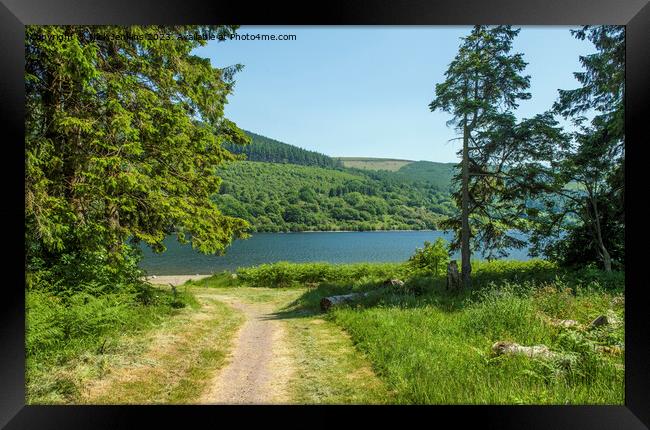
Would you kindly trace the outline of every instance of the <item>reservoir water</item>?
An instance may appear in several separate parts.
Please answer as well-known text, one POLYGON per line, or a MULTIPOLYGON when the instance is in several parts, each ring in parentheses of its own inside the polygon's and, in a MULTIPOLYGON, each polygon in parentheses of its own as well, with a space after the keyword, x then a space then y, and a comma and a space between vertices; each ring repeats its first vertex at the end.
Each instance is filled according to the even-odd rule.
MULTIPOLYGON (((449 241, 453 238, 453 232, 433 231, 374 231, 370 232, 312 232, 290 233, 255 233, 249 239, 235 241, 222 256, 204 255, 192 249, 190 245, 181 245, 171 236, 164 241, 167 249, 163 254, 155 254, 148 247, 143 246, 144 257, 141 266, 151 275, 210 274, 228 270, 232 271, 240 267, 250 266, 280 261, 345 263, 360 262, 397 262, 406 261, 418 247, 423 247, 425 241, 433 242, 437 237, 442 237, 449 241)), ((525 248, 509 250, 508 259, 526 260, 530 258, 525 248)), ((460 259, 458 253, 451 258, 460 259)), ((474 257, 480 259, 481 254, 474 257)))

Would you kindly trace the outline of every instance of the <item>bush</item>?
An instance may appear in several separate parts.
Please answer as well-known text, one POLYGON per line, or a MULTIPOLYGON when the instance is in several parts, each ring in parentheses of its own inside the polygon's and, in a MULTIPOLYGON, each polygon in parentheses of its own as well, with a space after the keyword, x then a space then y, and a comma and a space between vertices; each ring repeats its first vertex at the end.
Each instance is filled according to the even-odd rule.
POLYGON ((393 277, 403 276, 406 270, 405 264, 399 263, 362 263, 352 264, 302 263, 279 262, 271 264, 265 264, 248 268, 241 268, 237 269, 238 278, 249 286, 274 288, 279 287, 288 287, 296 285, 313 284, 325 282, 348 282, 353 283, 377 281, 393 277))
POLYGON ((441 238, 437 238, 433 244, 425 240, 424 248, 418 248, 415 252, 409 259, 408 264, 411 269, 415 271, 423 271, 438 276, 444 274, 449 258, 448 246, 445 240, 441 238))

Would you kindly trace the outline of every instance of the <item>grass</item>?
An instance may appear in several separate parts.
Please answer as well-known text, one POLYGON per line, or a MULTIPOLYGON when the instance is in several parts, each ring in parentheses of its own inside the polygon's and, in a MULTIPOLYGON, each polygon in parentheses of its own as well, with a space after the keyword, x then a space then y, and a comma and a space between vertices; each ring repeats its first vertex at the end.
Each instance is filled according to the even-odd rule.
POLYGON ((357 352, 348 335, 336 325, 316 316, 288 320, 288 336, 293 344, 293 357, 297 365, 297 372, 291 384, 295 403, 304 404, 373 404, 390 403, 390 396, 385 384, 374 374, 368 360, 357 352))
MULTIPOLYGON (((535 297, 519 297, 510 293, 503 293, 472 304, 463 309, 451 310, 434 302, 415 308, 388 303, 366 309, 340 309, 333 312, 330 318, 350 333, 358 348, 367 354, 381 377, 398 392, 396 400, 400 403, 467 404, 623 404, 623 370, 615 365, 623 362, 622 356, 609 357, 590 351, 587 345, 590 335, 579 331, 562 330, 546 325, 538 313, 544 306, 544 300, 556 301, 557 291, 550 291, 535 297), (562 363, 551 363, 519 357, 494 357, 490 348, 493 343, 500 340, 517 342, 523 345, 545 344, 553 350, 575 355, 575 362, 563 369, 562 363)), ((605 302, 601 295, 588 293, 569 303, 565 308, 574 307, 575 312, 565 312, 565 316, 577 317, 583 323, 607 310, 597 304, 605 302)), ((622 328, 613 336, 622 339, 622 328)), ((605 336, 592 335, 596 342, 605 336)))
MULTIPOLYGON (((271 264, 264 264, 254 267, 237 269, 237 283, 253 287, 265 287, 270 288, 300 286, 308 286, 323 282, 346 282, 354 280, 359 281, 399 276, 405 273, 406 267, 403 263, 367 263, 345 264, 311 263, 299 263, 280 262, 271 264)), ((228 277, 222 274, 221 282, 228 277)))
POLYGON ((624 273, 606 274, 594 269, 567 271, 545 261, 533 260, 526 262, 473 262, 473 291, 448 292, 442 279, 413 270, 405 264, 367 264, 345 265, 280 263, 239 270, 235 276, 225 272, 202 280, 188 282, 175 299, 163 289, 152 290, 151 305, 136 307, 126 296, 72 297, 65 302, 46 293, 28 292, 27 369, 28 403, 105 403, 109 404, 196 403, 225 359, 244 316, 219 300, 226 296, 251 304, 271 305, 285 330, 289 354, 294 367, 288 382, 291 403, 506 404, 624 404, 624 273), (558 355, 552 359, 494 355, 490 347, 499 340, 528 346, 543 344, 558 355), (323 296, 364 291, 373 293, 353 304, 334 308, 324 315, 318 304, 323 296), (607 315, 611 323, 597 329, 587 327, 598 315, 607 315), (576 319, 578 328, 565 328, 552 324, 553 319, 576 319), (405 285, 383 286, 384 280, 398 276, 405 285))
POLYGON ((203 305, 200 312, 188 312, 166 323, 151 334, 146 350, 134 357, 133 361, 124 366, 116 366, 111 375, 91 386, 83 400, 84 403, 101 404, 181 404, 196 403, 218 369, 224 364, 234 333, 243 320, 241 315, 228 306, 211 298, 199 290, 197 296, 203 305))
POLYGON ((338 159, 342 162, 345 167, 372 170, 379 170, 396 171, 400 169, 400 168, 413 162, 409 160, 389 159, 382 159, 362 157, 355 158, 353 157, 339 157, 338 159))
MULTIPOLYGON (((329 322, 337 325, 347 332, 358 350, 370 361, 375 372, 393 395, 390 402, 414 404, 624 404, 624 342, 623 273, 605 274, 593 269, 574 271, 562 270, 547 262, 534 260, 529 262, 474 262, 474 291, 455 293, 444 291, 444 280, 406 274, 404 287, 389 287, 377 293, 383 277, 369 276, 328 281, 325 277, 297 299, 296 312, 317 313, 321 297, 355 291, 377 291, 354 305, 335 309, 323 317, 329 322), (544 344, 560 355, 557 360, 532 359, 527 357, 495 356, 490 347, 497 341, 508 341, 526 345, 544 344), (584 328, 597 316, 603 314, 620 322, 591 330, 584 328), (554 319, 575 319, 583 326, 578 329, 560 328, 549 323, 554 319), (596 351, 599 346, 613 347, 610 353, 596 351)), ((303 272, 295 266, 291 271, 285 266, 284 279, 297 280, 303 272)))
POLYGON ((27 290, 26 295, 26 403, 31 404, 55 404, 79 401, 87 381, 94 378, 100 378, 105 375, 114 357, 120 355, 119 350, 130 347, 137 348, 124 334, 137 338, 157 325, 183 312, 183 308, 195 310, 199 305, 192 295, 183 290, 175 297, 167 290, 152 288, 136 293, 116 293, 97 296, 82 293, 60 296, 43 290, 27 290))
POLYGON ((188 289, 181 287, 175 299, 167 289, 151 288, 150 305, 143 305, 124 294, 96 297, 73 297, 69 302, 45 292, 27 292, 27 360, 26 379, 28 404, 121 403, 182 403, 196 395, 206 376, 221 365, 231 335, 239 321, 238 316, 227 306, 192 294, 188 289), (210 309, 213 315, 206 316, 206 309, 210 309))

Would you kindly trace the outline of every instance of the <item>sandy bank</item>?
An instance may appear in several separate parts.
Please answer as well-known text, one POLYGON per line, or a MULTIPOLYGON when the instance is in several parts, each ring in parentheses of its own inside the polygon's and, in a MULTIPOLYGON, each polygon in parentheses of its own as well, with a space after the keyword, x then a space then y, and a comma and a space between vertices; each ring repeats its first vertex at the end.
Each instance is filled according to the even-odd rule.
POLYGON ((187 280, 197 280, 205 278, 212 275, 151 275, 144 279, 152 284, 161 285, 167 285, 172 284, 176 286, 184 284, 187 280))

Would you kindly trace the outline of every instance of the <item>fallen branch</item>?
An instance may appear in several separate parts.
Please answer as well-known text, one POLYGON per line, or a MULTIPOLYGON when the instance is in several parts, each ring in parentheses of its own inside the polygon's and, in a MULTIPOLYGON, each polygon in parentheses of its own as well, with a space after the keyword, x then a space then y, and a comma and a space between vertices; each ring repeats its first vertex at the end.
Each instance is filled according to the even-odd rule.
POLYGON ((550 325, 559 327, 570 328, 576 328, 580 327, 580 325, 577 321, 568 319, 550 319, 549 321, 550 325))
POLYGON ((516 343, 498 341, 492 347, 492 351, 497 355, 524 355, 533 358, 552 359, 557 357, 558 355, 550 350, 547 346, 543 345, 527 346, 523 346, 516 343))

